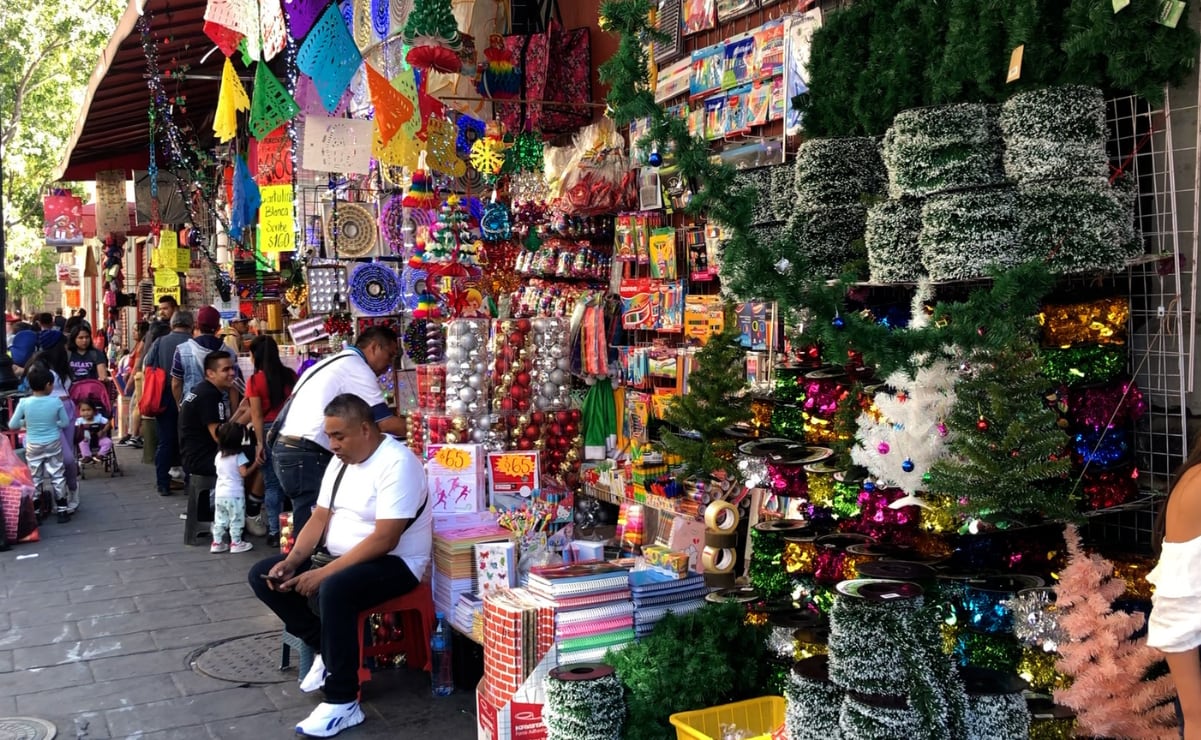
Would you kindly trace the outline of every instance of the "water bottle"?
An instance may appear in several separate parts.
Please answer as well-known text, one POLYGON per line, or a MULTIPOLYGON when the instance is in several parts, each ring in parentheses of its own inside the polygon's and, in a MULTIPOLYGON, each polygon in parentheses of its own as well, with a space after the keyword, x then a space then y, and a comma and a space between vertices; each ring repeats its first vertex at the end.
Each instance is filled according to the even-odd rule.
POLYGON ((430 645, 432 660, 432 692, 434 696, 449 696, 454 691, 451 651, 451 641, 450 629, 442 612, 436 612, 436 629, 431 638, 430 645))

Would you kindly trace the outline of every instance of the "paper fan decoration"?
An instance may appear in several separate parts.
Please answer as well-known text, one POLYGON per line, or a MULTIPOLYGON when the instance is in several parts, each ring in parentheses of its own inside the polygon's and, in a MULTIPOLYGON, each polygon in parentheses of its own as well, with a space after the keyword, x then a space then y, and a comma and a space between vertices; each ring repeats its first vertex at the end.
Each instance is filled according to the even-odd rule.
POLYGON ((400 280, 393 270, 379 263, 357 264, 350 276, 348 286, 349 299, 351 307, 357 314, 365 316, 393 315, 400 306, 402 298, 402 289, 400 280))
POLYGON ((460 72, 462 62, 457 53, 462 46, 462 41, 453 12, 450 0, 415 0, 403 31, 403 39, 413 47, 405 57, 412 66, 450 73, 460 72))
POLYGON ((439 199, 434 191, 433 184, 425 172, 421 171, 415 171, 412 176, 409 190, 403 200, 403 206, 418 209, 436 209, 439 205, 439 199))
POLYGON ((503 141, 490 137, 486 137, 477 140, 472 144, 470 152, 470 160, 472 167, 485 176, 494 176, 499 174, 505 163, 505 147, 503 141))
POLYGON ((350 259, 369 256, 376 246, 377 234, 375 220, 371 213, 361 205, 350 203, 339 203, 328 212, 324 227, 326 243, 332 246, 337 257, 350 259))

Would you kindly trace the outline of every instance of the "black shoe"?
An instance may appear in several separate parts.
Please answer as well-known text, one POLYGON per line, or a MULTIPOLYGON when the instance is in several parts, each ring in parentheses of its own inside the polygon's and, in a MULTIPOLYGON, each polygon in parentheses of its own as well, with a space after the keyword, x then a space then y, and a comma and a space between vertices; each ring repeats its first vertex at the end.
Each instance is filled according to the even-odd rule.
POLYGON ((279 547, 280 538, 280 534, 276 533, 277 534, 269 534, 267 537, 266 543, 269 548, 275 548, 279 547))
POLYGON ((61 524, 62 523, 68 523, 71 518, 71 514, 64 510, 58 512, 57 517, 57 522, 61 524))
POLYGON ((157 488, 158 495, 166 497, 167 496, 171 496, 173 492, 169 489, 157 488))

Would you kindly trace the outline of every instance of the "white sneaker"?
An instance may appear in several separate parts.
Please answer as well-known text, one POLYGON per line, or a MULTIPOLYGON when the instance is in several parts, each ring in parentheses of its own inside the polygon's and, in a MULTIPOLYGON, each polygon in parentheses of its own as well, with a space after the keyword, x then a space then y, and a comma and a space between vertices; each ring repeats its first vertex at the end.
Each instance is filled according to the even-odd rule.
POLYGON ((210 553, 215 554, 224 553, 230 551, 230 546, 222 542, 215 542, 210 545, 210 553))
POLYGON ((312 693, 323 687, 327 675, 322 656, 318 653, 314 655, 311 667, 299 684, 300 689, 307 693, 312 693))
POLYGON ((236 554, 246 552, 253 548, 253 544, 243 540, 244 541, 233 542, 229 547, 229 552, 236 554))
POLYGON ((181 467, 173 467, 169 469, 169 477, 176 480, 185 480, 185 473, 181 467))
POLYGON ((268 531, 267 526, 258 515, 254 517, 246 517, 244 521, 244 528, 245 532, 252 536, 260 537, 266 535, 268 531))
POLYGON ((310 715, 295 726, 295 730, 297 734, 313 737, 333 737, 345 729, 361 724, 365 718, 358 701, 341 704, 332 704, 323 702, 316 707, 310 715))

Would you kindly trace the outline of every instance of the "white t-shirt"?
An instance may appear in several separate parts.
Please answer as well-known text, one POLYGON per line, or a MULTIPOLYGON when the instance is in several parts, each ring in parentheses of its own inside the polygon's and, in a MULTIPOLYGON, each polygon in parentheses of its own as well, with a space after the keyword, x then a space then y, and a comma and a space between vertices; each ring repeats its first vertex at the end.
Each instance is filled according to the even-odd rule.
POLYGON ((371 369, 355 349, 347 349, 320 362, 308 369, 298 381, 295 391, 298 395, 289 407, 284 424, 280 431, 280 435, 299 437, 315 442, 325 448, 329 448, 328 438, 324 431, 324 409, 333 398, 343 393, 351 393, 360 397, 371 407, 385 403, 378 381, 371 369))
MULTIPOLYGON (((388 519, 412 519, 427 497, 426 478, 422 464, 409 448, 385 434, 382 443, 370 457, 362 463, 346 466, 337 458, 332 459, 323 477, 317 506, 329 508, 334 483, 343 467, 347 469, 339 485, 325 544, 331 554, 337 556, 345 554, 374 531, 376 521, 388 519)), ((429 563, 432 543, 432 509, 427 505, 420 517, 410 523, 403 533, 397 545, 389 554, 401 557, 416 578, 421 579, 429 563)))
POLYGON ((245 497, 244 480, 239 469, 240 465, 248 465, 250 461, 244 453, 233 455, 228 455, 218 452, 215 457, 216 481, 214 488, 214 494, 216 498, 226 498, 241 499, 245 497))

